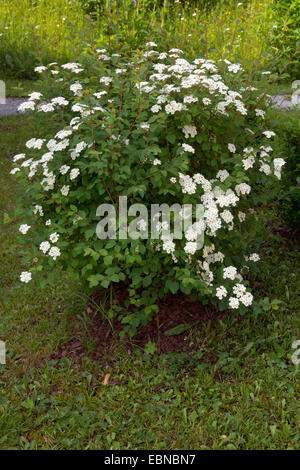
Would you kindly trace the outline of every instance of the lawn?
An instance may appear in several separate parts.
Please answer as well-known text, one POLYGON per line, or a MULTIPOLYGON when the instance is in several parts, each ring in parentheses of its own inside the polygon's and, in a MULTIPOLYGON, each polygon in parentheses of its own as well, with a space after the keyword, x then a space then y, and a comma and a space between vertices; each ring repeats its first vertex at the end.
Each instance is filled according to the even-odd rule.
POLYGON ((26 140, 35 135, 36 129, 28 116, 0 118, 1 212, 1 232, 0 323, 1 339, 7 342, 7 364, 0 366, 0 449, 242 449, 299 449, 300 436, 299 383, 299 367, 291 362, 292 343, 300 334, 299 262, 300 258, 299 243, 290 231, 283 238, 282 223, 275 211, 258 214, 257 237, 263 240, 261 254, 261 270, 252 280, 256 286, 256 297, 280 300, 268 306, 259 314, 246 314, 242 316, 232 312, 187 333, 184 341, 193 342, 200 337, 201 347, 195 352, 160 355, 114 339, 112 346, 95 360, 93 354, 99 345, 90 332, 91 320, 86 311, 86 301, 79 288, 62 273, 57 273, 56 287, 46 288, 20 284, 19 274, 23 266, 15 241, 19 221, 12 216, 17 190, 14 178, 9 174, 12 155, 22 151, 26 140), (83 354, 76 355, 76 344, 80 344, 83 354))

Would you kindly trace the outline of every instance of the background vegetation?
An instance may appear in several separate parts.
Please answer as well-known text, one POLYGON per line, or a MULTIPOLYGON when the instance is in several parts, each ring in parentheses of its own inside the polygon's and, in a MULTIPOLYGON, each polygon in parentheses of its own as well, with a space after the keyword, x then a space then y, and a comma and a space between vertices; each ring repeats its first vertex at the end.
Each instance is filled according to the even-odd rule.
POLYGON ((299 56, 297 50, 297 41, 299 41, 300 15, 299 0, 252 0, 240 2, 236 0, 202 0, 198 1, 168 0, 139 0, 134 7, 132 0, 118 0, 118 15, 110 13, 116 9, 116 2, 107 0, 57 0, 50 2, 43 0, 0 0, 0 69, 4 74, 22 77, 33 77, 33 67, 39 63, 48 63, 54 61, 65 61, 73 57, 79 41, 83 38, 88 42, 96 39, 100 43, 105 44, 108 40, 108 34, 116 33, 116 19, 119 19, 118 29, 121 41, 129 48, 137 48, 147 40, 150 32, 153 40, 165 46, 183 47, 193 55, 208 55, 212 58, 226 57, 250 66, 259 61, 262 66, 277 72, 281 70, 289 63, 284 73, 295 78, 299 72, 299 56))

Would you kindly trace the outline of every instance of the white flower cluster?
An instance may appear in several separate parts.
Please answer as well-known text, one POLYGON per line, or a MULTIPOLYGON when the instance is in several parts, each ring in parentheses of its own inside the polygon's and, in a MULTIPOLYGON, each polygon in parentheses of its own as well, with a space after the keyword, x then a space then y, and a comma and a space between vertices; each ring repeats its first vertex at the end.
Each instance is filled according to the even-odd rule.
POLYGON ((40 250, 45 254, 48 253, 49 256, 55 261, 57 257, 58 257, 62 254, 61 253, 60 249, 56 246, 51 246, 50 242, 55 243, 57 242, 59 238, 59 234, 55 232, 49 236, 50 243, 49 241, 45 241, 41 242, 40 246, 40 250))
POLYGON ((185 125, 182 130, 183 130, 185 137, 186 138, 190 138, 188 137, 194 138, 197 134, 197 128, 193 125, 185 125))

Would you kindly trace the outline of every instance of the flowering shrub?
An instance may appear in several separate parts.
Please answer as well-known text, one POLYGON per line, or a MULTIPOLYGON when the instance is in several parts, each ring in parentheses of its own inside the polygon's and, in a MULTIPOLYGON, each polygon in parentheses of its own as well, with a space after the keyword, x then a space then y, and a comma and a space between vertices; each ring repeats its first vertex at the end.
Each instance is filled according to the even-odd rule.
POLYGON ((33 278, 38 282, 52 281, 51 271, 58 263, 88 288, 100 286, 107 288, 113 283, 126 282, 129 288, 131 308, 118 314, 132 333, 141 323, 145 324, 157 309, 156 300, 168 293, 183 292, 218 305, 220 309, 230 308, 242 312, 252 304, 253 298, 249 288, 248 273, 259 259, 259 255, 252 252, 255 245, 255 216, 253 208, 268 197, 268 189, 281 174, 281 169, 285 162, 273 152, 274 132, 265 127, 265 100, 241 67, 226 60, 216 62, 199 58, 188 62, 181 50, 172 49, 167 52, 157 52, 155 43, 147 43, 144 51, 125 59, 120 54, 92 48, 86 66, 76 63, 43 65, 35 70, 43 76, 43 93, 32 93, 20 109, 32 111, 39 117, 45 113, 57 127, 54 135, 34 137, 26 143, 24 153, 14 157, 13 173, 26 187, 19 213, 25 216, 20 229, 26 247, 28 270, 21 273, 21 281, 28 282, 33 278), (131 204, 140 203, 148 207, 152 204, 192 204, 193 212, 197 204, 203 205, 203 217, 188 227, 179 241, 163 230, 169 227, 157 220, 156 228, 163 236, 155 240, 145 236, 148 222, 140 217, 137 224, 141 233, 136 239, 118 237, 119 225, 114 239, 99 239, 96 233, 98 205, 105 203, 113 204, 118 213, 118 198, 125 195, 131 204), (200 233, 204 234, 204 246, 199 250, 196 240, 200 233))

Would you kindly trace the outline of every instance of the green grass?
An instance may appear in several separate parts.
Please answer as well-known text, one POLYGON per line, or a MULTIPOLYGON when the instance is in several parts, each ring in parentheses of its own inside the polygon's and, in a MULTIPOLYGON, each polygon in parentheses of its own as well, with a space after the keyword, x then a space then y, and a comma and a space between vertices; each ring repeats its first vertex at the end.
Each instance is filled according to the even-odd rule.
MULTIPOLYGON (((260 214, 258 221, 258 235, 263 241, 261 272, 254 277, 257 297, 282 300, 278 310, 272 309, 258 315, 248 314, 240 317, 233 313, 216 322, 205 324, 199 334, 202 340, 201 349, 191 355, 148 355, 139 350, 129 353, 126 345, 116 342, 112 352, 106 353, 96 362, 91 359, 95 345, 88 335, 88 323, 84 311, 84 301, 75 301, 79 289, 65 275, 58 276, 55 287, 42 289, 38 286, 21 284, 18 278, 23 264, 15 245, 15 235, 20 221, 14 220, 11 211, 15 205, 15 178, 9 174, 11 156, 22 151, 26 140, 37 133, 29 116, 0 118, 0 178, 1 188, 0 221, 4 222, 0 234, 0 337, 7 343, 7 365, 0 367, 0 449, 279 449, 299 449, 300 436, 299 383, 299 367, 291 363, 292 343, 300 335, 299 248, 294 240, 283 240, 274 229, 280 224, 275 213, 270 213, 266 223, 266 214, 260 214), (64 358, 59 361, 51 360, 51 355, 64 347, 72 338, 76 338, 86 345, 87 352, 82 360, 64 358), (101 384, 104 378, 109 372, 111 376, 108 387, 101 384)), ((186 341, 192 341, 196 331, 191 331, 186 337, 186 341)))

